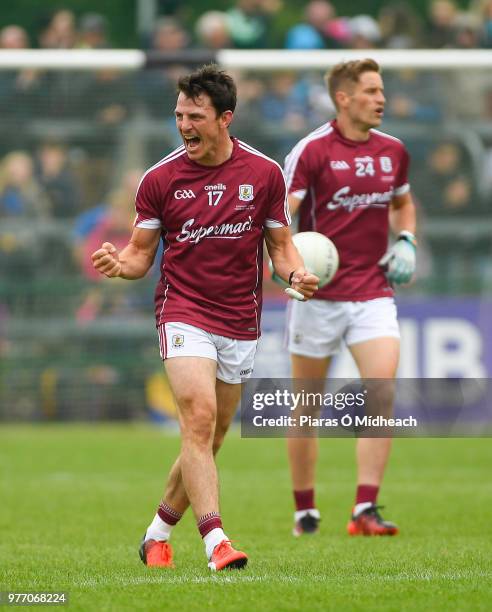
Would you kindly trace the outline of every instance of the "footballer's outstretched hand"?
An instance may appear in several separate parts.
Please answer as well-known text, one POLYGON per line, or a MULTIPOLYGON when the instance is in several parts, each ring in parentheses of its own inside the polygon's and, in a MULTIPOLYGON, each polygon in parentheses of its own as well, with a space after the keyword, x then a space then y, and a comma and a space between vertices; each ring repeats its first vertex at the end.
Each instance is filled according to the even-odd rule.
POLYGON ((415 271, 416 263, 416 238, 411 232, 403 231, 399 234, 397 241, 378 262, 379 266, 386 268, 386 276, 390 282, 398 285, 409 283, 415 271))
POLYGON ((317 291, 319 279, 316 275, 309 273, 303 266, 293 271, 289 280, 291 285, 285 289, 285 293, 294 299, 301 301, 305 301, 313 297, 314 293, 317 291))
POLYGON ((120 276, 121 272, 121 265, 118 252, 115 246, 109 242, 105 242, 100 249, 94 252, 91 256, 94 268, 99 272, 110 278, 120 276))

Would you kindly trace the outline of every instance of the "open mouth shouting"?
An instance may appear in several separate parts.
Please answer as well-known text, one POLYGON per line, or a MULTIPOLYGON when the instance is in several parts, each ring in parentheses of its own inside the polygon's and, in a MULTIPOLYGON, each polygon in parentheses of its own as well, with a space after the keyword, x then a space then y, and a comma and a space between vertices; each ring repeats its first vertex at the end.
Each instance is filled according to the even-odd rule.
POLYGON ((199 146, 201 139, 197 136, 184 136, 183 134, 183 138, 186 149, 188 152, 192 152, 196 151, 199 146))

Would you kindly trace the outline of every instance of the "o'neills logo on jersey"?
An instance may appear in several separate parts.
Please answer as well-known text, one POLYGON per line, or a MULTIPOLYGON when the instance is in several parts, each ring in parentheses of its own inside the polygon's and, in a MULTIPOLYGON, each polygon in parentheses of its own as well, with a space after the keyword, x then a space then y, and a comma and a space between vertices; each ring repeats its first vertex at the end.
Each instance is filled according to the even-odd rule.
POLYGON ((345 208, 349 213, 358 208, 365 208, 369 207, 384 208, 391 200, 393 196, 393 188, 385 192, 377 192, 349 195, 350 191, 350 186, 345 186, 334 193, 331 201, 326 204, 327 208, 330 210, 335 210, 341 207, 345 208))
POLYGON ((198 244, 202 240, 206 238, 225 239, 240 239, 244 233, 252 229, 252 218, 248 215, 248 220, 240 223, 223 223, 219 225, 212 225, 207 227, 201 226, 193 227, 195 219, 190 219, 182 225, 181 233, 176 238, 177 241, 184 242, 188 241, 194 244, 198 244))
POLYGON ((219 184, 211 185, 206 185, 204 188, 205 191, 221 191, 226 190, 226 185, 222 183, 217 183, 219 184))

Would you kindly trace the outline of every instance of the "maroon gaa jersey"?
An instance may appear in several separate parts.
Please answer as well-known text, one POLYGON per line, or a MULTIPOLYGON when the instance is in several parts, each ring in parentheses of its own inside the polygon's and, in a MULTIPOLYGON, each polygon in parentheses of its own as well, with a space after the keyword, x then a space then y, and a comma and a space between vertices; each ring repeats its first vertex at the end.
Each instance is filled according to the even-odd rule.
POLYGON ((340 267, 332 282, 317 292, 315 298, 338 301, 362 301, 394 294, 382 270, 377 263, 387 249, 389 229, 389 205, 394 195, 402 195, 410 190, 407 177, 409 157, 401 140, 374 129, 370 130, 368 141, 360 142, 347 139, 338 130, 336 120, 322 126, 300 141, 286 158, 285 171, 288 192, 302 200, 299 212, 299 231, 317 231, 329 237, 337 247, 340 258, 340 267))
POLYGON ((237 339, 250 340, 259 338, 262 298, 263 237, 265 228, 275 228, 290 225, 285 182, 280 166, 271 159, 234 137, 232 156, 219 166, 204 166, 190 160, 182 145, 149 169, 144 175, 137 190, 135 226, 141 228, 161 228, 165 248, 161 265, 161 277, 155 292, 155 309, 157 325, 170 321, 190 324, 210 332, 237 339))

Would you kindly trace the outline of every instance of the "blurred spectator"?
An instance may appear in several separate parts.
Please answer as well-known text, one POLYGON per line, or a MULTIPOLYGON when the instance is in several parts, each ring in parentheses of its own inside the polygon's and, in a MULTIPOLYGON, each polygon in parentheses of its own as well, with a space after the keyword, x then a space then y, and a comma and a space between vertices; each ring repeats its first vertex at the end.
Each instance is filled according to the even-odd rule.
POLYGON ((297 131, 305 129, 305 110, 307 102, 305 92, 299 82, 295 73, 284 72, 270 75, 268 82, 268 88, 265 92, 260 101, 260 106, 264 120, 270 124, 273 123, 284 130, 292 130, 297 131))
POLYGON ((351 35, 349 46, 354 49, 365 49, 376 48, 381 40, 381 32, 377 21, 369 15, 361 14, 350 19, 349 23, 349 27, 351 35))
POLYGON ((41 31, 39 38, 40 48, 69 49, 75 46, 77 39, 77 33, 75 25, 75 15, 71 10, 65 9, 60 9, 53 13, 45 27, 41 31))
POLYGON ((476 192, 472 180, 470 163, 464 158, 462 148, 455 142, 450 141, 438 143, 429 153, 426 164, 419 176, 419 180, 415 188, 424 208, 429 214, 450 215, 473 214, 472 204, 476 198, 476 192))
POLYGON ((492 0, 479 0, 471 5, 475 13, 479 18, 482 23, 482 33, 481 46, 488 48, 492 48, 492 0))
POLYGON ((95 273, 92 265, 91 254, 107 241, 115 245, 118 250, 124 249, 130 239, 135 212, 135 194, 122 187, 111 192, 108 197, 108 206, 104 212, 82 242, 76 255, 80 258, 81 269, 84 277, 98 285, 90 288, 77 313, 77 320, 81 322, 88 322, 101 315, 133 315, 134 307, 132 299, 133 285, 126 283, 118 283, 107 285, 103 284, 104 277, 99 274, 95 273))
POLYGON ((271 41, 270 30, 273 17, 279 12, 282 6, 282 0, 236 0, 235 6, 227 11, 229 30, 232 42, 236 48, 251 49, 271 47, 271 41))
POLYGON ((329 0, 312 0, 305 6, 304 17, 305 22, 292 27, 287 33, 285 47, 289 49, 309 49, 338 48, 346 46, 351 36, 348 20, 343 18, 337 18, 335 9, 329 0))
POLYGON ((427 33, 426 42, 428 47, 435 48, 452 47, 454 43, 455 39, 454 23, 457 13, 457 8, 456 3, 452 0, 431 0, 429 7, 429 20, 430 24, 427 33))
POLYGON ((442 117, 442 88, 441 75, 409 68, 403 70, 389 71, 385 78, 385 95, 387 99, 384 115, 391 119, 431 122, 439 121, 442 117))
POLYGON ((23 151, 12 151, 3 158, 0 163, 0 218, 16 218, 31 221, 49 216, 51 204, 47 196, 34 176, 33 160, 29 154, 23 151))
POLYGON ((79 36, 78 47, 93 49, 100 49, 109 48, 110 46, 108 38, 108 22, 105 16, 98 13, 89 13, 82 15, 79 24, 79 36))
POLYGON ((263 118, 261 112, 260 103, 265 91, 266 85, 256 72, 254 75, 242 72, 238 72, 234 77, 237 88, 237 106, 234 114, 233 131, 234 135, 240 138, 248 139, 260 143, 264 135, 263 118))
POLYGON ((96 272, 92 266, 91 255, 97 249, 105 242, 111 242, 119 250, 123 249, 127 244, 131 235, 132 224, 135 216, 135 210, 134 206, 135 194, 131 194, 122 188, 119 188, 110 193, 108 197, 108 205, 106 209, 105 214, 101 216, 95 225, 88 234, 82 244, 82 259, 81 263, 84 276, 89 279, 96 281, 101 281, 104 277, 96 272))
POLYGON ((482 36, 482 23, 479 17, 472 13, 457 13, 453 23, 454 29, 454 38, 453 45, 454 47, 466 49, 467 48, 472 49, 480 47, 482 36))
POLYGON ((174 52, 187 48, 190 42, 188 33, 186 31, 181 25, 178 20, 172 17, 165 17, 159 19, 156 23, 154 31, 152 36, 151 47, 154 50, 167 52, 166 51, 174 52))
POLYGON ((21 49, 30 48, 29 38, 25 30, 19 26, 15 25, 8 25, 0 30, 0 49, 21 49))
MULTIPOLYGON (((178 78, 183 74, 188 72, 188 68, 178 64, 153 69, 142 71, 138 74, 138 79, 140 95, 147 109, 152 116, 160 118, 168 128, 170 135, 173 140, 175 136, 175 124, 171 109, 174 109, 176 85, 178 78)), ((188 35, 178 20, 171 17, 159 19, 152 34, 151 43, 151 50, 166 52, 178 52, 188 47, 190 40, 188 35)))
POLYGON ((36 158, 36 178, 52 202, 52 213, 55 218, 71 218, 81 212, 81 197, 79 185, 70 167, 66 148, 58 143, 45 142, 38 150, 36 158))
POLYGON ((299 133, 306 130, 306 108, 308 104, 308 92, 303 80, 298 80, 295 73, 284 72, 270 75, 267 88, 259 102, 259 106, 265 129, 276 134, 277 142, 282 152, 286 154, 299 138, 299 133))
MULTIPOLYGON (((35 253, 32 237, 23 234, 15 228, 11 228, 5 227, 5 224, 0 224, 0 278, 4 281, 9 280, 17 282, 21 279, 25 282, 31 280, 35 275, 37 268, 37 253, 35 253)), ((21 299, 21 304, 16 299, 15 292, 1 296, 5 303, 0 302, 0 311, 5 308, 8 313, 16 314, 17 316, 22 315, 25 308, 30 309, 30 305, 24 304, 24 309, 22 309, 22 302, 26 301, 21 299)))
MULTIPOLYGON (((41 77, 39 71, 28 69, 20 70, 0 70, 0 112, 9 114, 10 118, 22 118, 33 115, 34 111, 38 106, 42 96, 41 77)), ((26 31, 18 25, 8 25, 0 30, 0 49, 7 49, 16 50, 30 48, 30 43, 26 31)), ((10 143, 3 143, 9 147, 10 143)), ((20 135, 18 129, 17 139, 20 135)))
MULTIPOLYGON (((107 217, 109 208, 109 202, 103 202, 76 216, 73 234, 73 238, 75 246, 75 255, 78 261, 82 264, 84 256, 83 251, 85 242, 89 236, 95 229, 107 217)), ((115 191, 124 193, 129 207, 134 209, 135 196, 143 173, 142 168, 131 168, 124 173, 121 182, 121 187, 115 191)))
POLYGON ((335 10, 332 4, 326 0, 313 0, 305 6, 304 16, 305 22, 293 26, 287 33, 285 44, 285 48, 290 49, 323 49, 326 45, 326 30, 330 21, 335 17, 335 10))
POLYGON ((226 13, 218 11, 207 11, 200 16, 195 25, 195 29, 198 45, 204 48, 215 50, 232 47, 232 43, 229 31, 228 21, 226 13))
POLYGON ((119 126, 127 116, 134 102, 134 96, 132 84, 132 75, 126 72, 113 68, 107 68, 95 71, 91 76, 91 81, 88 86, 87 98, 80 101, 83 105, 85 111, 90 117, 95 119, 101 124, 107 126, 119 126))
POLYGON ((422 38, 422 24, 420 19, 412 5, 404 0, 391 3, 384 5, 379 14, 379 23, 381 31, 382 40, 384 48, 405 49, 415 48, 420 46, 422 38))

